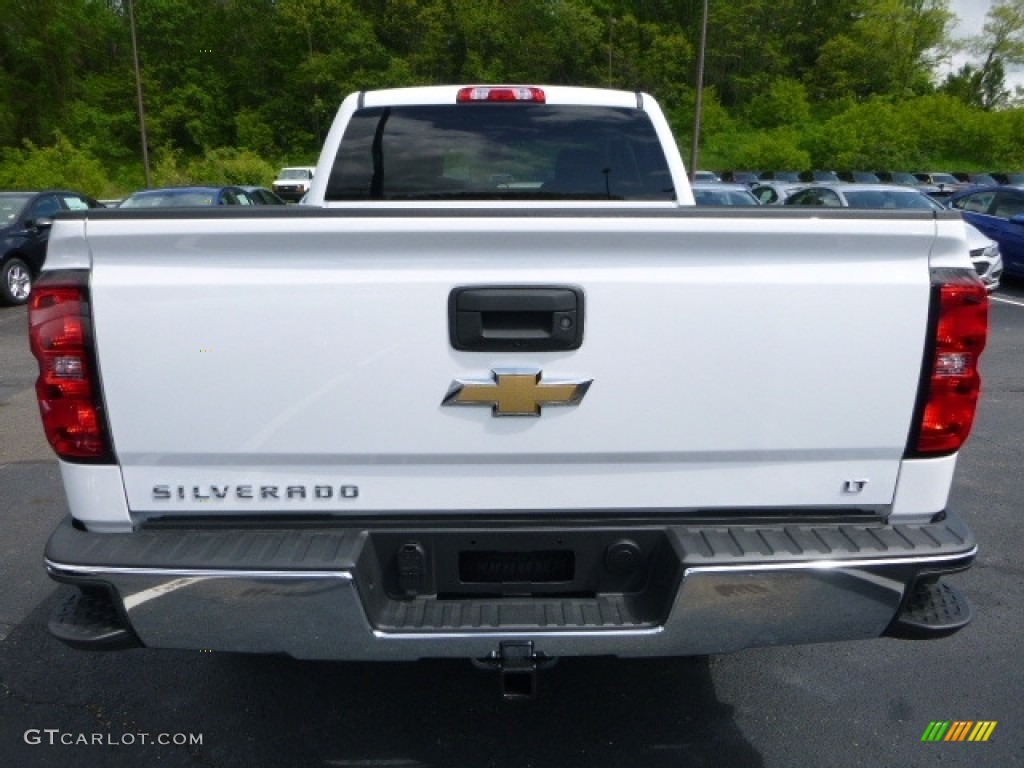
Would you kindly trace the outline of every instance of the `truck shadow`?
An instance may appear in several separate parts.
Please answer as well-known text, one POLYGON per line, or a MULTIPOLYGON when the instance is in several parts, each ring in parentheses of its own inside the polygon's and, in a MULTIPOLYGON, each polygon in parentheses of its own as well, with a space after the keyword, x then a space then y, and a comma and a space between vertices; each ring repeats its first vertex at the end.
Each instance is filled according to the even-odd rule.
POLYGON ((414 664, 330 664, 236 657, 224 663, 239 672, 225 679, 222 707, 238 697, 237 686, 248 687, 247 700, 266 695, 268 690, 289 692, 290 705, 272 718, 298 738, 291 745, 303 759, 321 765, 530 766, 681 766, 756 766, 764 764, 733 722, 731 707, 716 700, 707 659, 618 660, 614 659, 566 659, 540 674, 540 693, 534 700, 503 701, 497 674, 479 670, 464 661, 427 661, 414 664))
MULTIPOLYGON (((28 728, 55 728, 74 733, 202 733, 201 747, 120 746, 101 750, 49 746, 69 759, 98 760, 105 766, 133 766, 157 759, 165 766, 441 766, 511 768, 590 765, 606 768, 685 768, 689 766, 761 766, 764 762, 736 726, 732 707, 717 700, 707 658, 642 660, 566 659, 540 674, 539 697, 523 701, 503 701, 497 673, 479 670, 466 661, 432 660, 414 663, 343 663, 298 661, 291 658, 141 649, 100 654, 70 650, 48 636, 45 626, 53 600, 46 601, 2 643, 0 674, 10 702, 26 702, 24 706, 4 705, 4 740, 25 751, 21 735, 28 728)), ((42 758, 38 745, 28 757, 42 758)))

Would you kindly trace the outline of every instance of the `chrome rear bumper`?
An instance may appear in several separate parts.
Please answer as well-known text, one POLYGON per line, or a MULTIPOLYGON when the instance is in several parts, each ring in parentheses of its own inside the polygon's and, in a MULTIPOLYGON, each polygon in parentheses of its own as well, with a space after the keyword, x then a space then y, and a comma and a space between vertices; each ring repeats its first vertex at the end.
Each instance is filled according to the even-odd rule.
POLYGON ((543 584, 535 590, 521 584, 454 595, 443 592, 428 577, 424 591, 396 596, 387 542, 414 539, 436 555, 428 570, 442 570, 443 552, 451 547, 441 531, 420 528, 385 532, 347 528, 143 530, 129 535, 81 532, 66 520, 51 537, 45 562, 52 578, 111 595, 118 616, 143 645, 154 647, 285 654, 306 659, 407 660, 431 657, 487 657, 504 642, 530 641, 538 654, 549 656, 613 655, 627 657, 721 653, 752 647, 868 638, 882 636, 900 614, 916 584, 969 567, 977 551, 971 534, 961 520, 950 513, 942 522, 891 527, 880 523, 800 525, 688 525, 675 523, 641 527, 606 525, 599 528, 488 528, 492 546, 522 546, 543 537, 573 546, 579 572, 598 568, 582 541, 633 538, 650 551, 648 564, 624 591, 567 592, 562 585, 543 584))

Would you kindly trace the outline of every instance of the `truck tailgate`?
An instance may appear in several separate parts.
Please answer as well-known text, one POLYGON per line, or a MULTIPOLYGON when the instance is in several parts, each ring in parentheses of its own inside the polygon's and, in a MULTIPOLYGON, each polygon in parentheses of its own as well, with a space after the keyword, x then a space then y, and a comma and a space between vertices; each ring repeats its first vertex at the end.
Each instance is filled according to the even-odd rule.
POLYGON ((108 419, 131 511, 144 514, 313 513, 352 515, 596 510, 868 509, 891 504, 917 394, 928 313, 928 258, 937 228, 931 215, 709 215, 694 211, 657 215, 579 211, 547 216, 429 213, 371 216, 354 211, 313 216, 224 219, 177 217, 87 220, 95 330, 108 419), (583 340, 576 350, 509 352, 457 351, 450 342, 449 294, 462 286, 569 286, 584 296, 583 340), (540 417, 496 418, 492 408, 443 406, 454 381, 494 381, 494 371, 536 371, 543 381, 591 382, 582 400, 566 408, 540 404, 540 417))

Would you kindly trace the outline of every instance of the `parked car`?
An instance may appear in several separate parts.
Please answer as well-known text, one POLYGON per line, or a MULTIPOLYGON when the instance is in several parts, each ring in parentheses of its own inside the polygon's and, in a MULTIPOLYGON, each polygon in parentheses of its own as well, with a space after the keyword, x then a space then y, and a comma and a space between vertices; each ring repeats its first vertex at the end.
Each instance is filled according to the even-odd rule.
POLYGON ((963 185, 989 186, 998 184, 997 180, 991 175, 986 173, 966 172, 954 172, 953 176, 963 185))
POLYGON ((1004 268, 1003 261, 998 243, 986 236, 969 222, 965 221, 968 245, 972 262, 979 276, 990 293, 999 286, 1004 268))
POLYGON ((759 174, 759 180, 764 181, 789 182, 799 182, 799 172, 795 171, 766 171, 759 174))
POLYGON ((81 193, 63 190, 0 192, 0 303, 9 305, 24 304, 30 295, 32 284, 43 266, 53 215, 61 211, 103 207, 98 201, 81 193))
POLYGON ((909 172, 893 171, 876 171, 875 173, 880 182, 913 187, 920 191, 930 195, 940 191, 940 188, 936 185, 923 182, 913 174, 909 172))
POLYGON ((711 183, 720 182, 721 180, 717 173, 713 171, 701 170, 697 170, 694 174, 694 182, 704 182, 711 183))
POLYGON ((910 172, 892 171, 883 170, 874 172, 880 182, 910 186, 916 186, 921 184, 922 182, 910 172))
POLYGON ((286 167, 281 169, 272 184, 273 191, 284 200, 291 202, 299 202, 308 191, 315 171, 315 166, 298 166, 296 167, 286 167))
POLYGON ((836 173, 832 171, 822 170, 809 170, 800 172, 799 176, 799 180, 806 183, 820 183, 839 182, 840 180, 836 173))
POLYGON ((895 185, 881 184, 847 184, 842 183, 831 185, 814 185, 805 187, 791 195, 785 202, 786 205, 820 206, 829 207, 846 207, 862 209, 939 209, 943 207, 920 191, 895 185))
POLYGON ((945 198, 962 190, 967 186, 950 173, 940 172, 915 172, 914 176, 923 183, 933 185, 938 189, 934 192, 929 193, 932 197, 939 198, 945 198))
POLYGON ((723 182, 745 184, 752 184, 757 182, 759 177, 759 172, 752 170, 729 170, 721 173, 719 178, 723 182))
POLYGON ((759 201, 751 192, 749 187, 743 184, 733 184, 721 182, 715 183, 706 183, 698 182, 691 185, 697 206, 743 206, 760 205, 759 201))
POLYGON ((985 235, 999 244, 1006 276, 1024 277, 1024 190, 1013 186, 998 185, 994 186, 974 188, 953 195, 945 202, 952 208, 960 210, 965 220, 977 228, 985 235))
POLYGON ((125 208, 179 207, 205 207, 221 205, 254 205, 253 199, 240 187, 234 186, 215 187, 211 186, 188 186, 186 187, 170 187, 137 191, 123 200, 118 207, 125 208))
POLYGON ((920 182, 946 187, 958 187, 961 183, 953 174, 944 172, 916 172, 913 174, 920 182))
MULTIPOLYGON (((828 207, 842 207, 877 210, 890 209, 944 210, 944 206, 917 189, 891 184, 838 184, 812 186, 799 190, 785 201, 785 205, 818 205, 828 207)), ((990 292, 998 285, 1004 268, 998 244, 969 223, 965 222, 971 259, 978 274, 990 292)))
POLYGON ((867 171, 848 170, 835 173, 841 181, 852 183, 864 183, 871 184, 881 182, 880 178, 873 172, 867 171))
POLYGON ((255 205, 286 205, 285 201, 272 191, 263 187, 253 186, 243 186, 242 188, 250 198, 255 205))
POLYGON ((806 185, 800 182, 784 181, 766 181, 758 184, 751 188, 751 192, 759 201, 762 205, 781 205, 791 195, 797 191, 804 188, 806 185))
POLYGON ((993 172, 988 175, 993 177, 998 184, 1009 185, 1024 185, 1024 173, 1018 172, 993 172))

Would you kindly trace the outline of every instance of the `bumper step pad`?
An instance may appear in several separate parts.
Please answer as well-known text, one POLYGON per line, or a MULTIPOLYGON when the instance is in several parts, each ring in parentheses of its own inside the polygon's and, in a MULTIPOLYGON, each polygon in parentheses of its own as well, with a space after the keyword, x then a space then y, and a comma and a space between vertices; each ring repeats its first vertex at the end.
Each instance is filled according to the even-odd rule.
POLYGON ((640 629, 654 627, 657 623, 637 616, 625 595, 602 595, 591 599, 565 598, 534 599, 450 600, 422 597, 410 602, 390 601, 377 622, 377 628, 391 632, 414 632, 418 630, 437 632, 451 632, 501 630, 557 630, 640 629))
POLYGON ((113 650, 142 646, 133 631, 125 626, 119 615, 112 599, 106 591, 86 592, 71 588, 62 591, 49 621, 48 628, 52 635, 73 648, 84 650, 113 650))
POLYGON ((929 583, 919 583, 906 602, 904 607, 894 620, 886 632, 885 636, 906 639, 929 639, 946 637, 960 630, 970 622, 972 615, 972 610, 966 597, 954 587, 941 581, 929 583))

